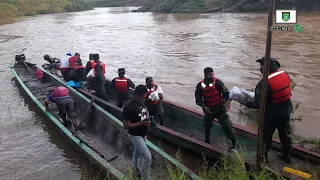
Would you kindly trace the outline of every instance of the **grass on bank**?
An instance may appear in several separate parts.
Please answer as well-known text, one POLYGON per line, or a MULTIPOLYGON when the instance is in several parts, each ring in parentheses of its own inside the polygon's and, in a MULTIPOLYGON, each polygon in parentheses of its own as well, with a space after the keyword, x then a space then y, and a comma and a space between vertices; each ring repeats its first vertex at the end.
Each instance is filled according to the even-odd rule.
POLYGON ((29 16, 39 14, 46 14, 55 13, 68 12, 85 10, 92 9, 91 5, 88 4, 88 3, 83 0, 0 0, 0 18, 6 18, 22 16, 29 16))
MULTIPOLYGON (((243 156, 244 152, 237 154, 240 156, 226 156, 222 157, 220 161, 214 163, 210 162, 204 158, 199 162, 194 162, 199 164, 199 168, 195 173, 203 180, 215 180, 213 179, 222 180, 284 180, 284 178, 278 175, 273 174, 265 170, 261 170, 260 172, 256 172, 246 166, 243 160, 243 156)), ((152 166, 156 169, 151 173, 150 180, 186 180, 188 179, 185 173, 180 170, 181 169, 176 168, 168 162, 153 162, 152 166)), ((105 174, 102 168, 99 169, 91 163, 90 163, 81 169, 81 180, 107 180, 112 179, 110 174, 105 174)), ((61 177, 60 171, 58 171, 58 174, 53 175, 49 175, 46 177, 39 177, 35 175, 34 178, 46 179, 50 180, 52 179, 56 180, 60 180, 65 179, 72 180, 72 178, 61 177)), ((125 178, 129 180, 139 180, 139 178, 134 174, 132 169, 129 169, 125 178)), ((319 180, 320 175, 320 171, 310 170, 313 176, 311 180, 319 180)), ((182 164, 181 155, 178 151, 175 158, 182 164)), ((16 176, 11 179, 14 180, 19 180, 24 178, 17 178, 16 176)))

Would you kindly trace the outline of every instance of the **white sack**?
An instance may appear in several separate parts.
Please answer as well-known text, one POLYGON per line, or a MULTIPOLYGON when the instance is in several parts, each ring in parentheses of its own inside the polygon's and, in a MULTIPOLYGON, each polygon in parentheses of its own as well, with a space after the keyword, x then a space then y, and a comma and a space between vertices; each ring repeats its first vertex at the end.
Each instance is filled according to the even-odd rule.
POLYGON ((255 100, 255 93, 244 89, 242 89, 238 87, 234 86, 234 87, 230 89, 230 93, 229 98, 232 100, 239 102, 241 104, 246 104, 250 102, 254 102, 255 100))

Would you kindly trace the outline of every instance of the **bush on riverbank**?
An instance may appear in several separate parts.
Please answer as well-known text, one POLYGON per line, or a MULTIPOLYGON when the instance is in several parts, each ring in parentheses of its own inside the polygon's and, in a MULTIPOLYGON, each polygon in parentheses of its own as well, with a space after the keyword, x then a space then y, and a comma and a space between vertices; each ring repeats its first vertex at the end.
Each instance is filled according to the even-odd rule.
POLYGON ((144 1, 142 0, 95 0, 97 1, 93 1, 92 4, 95 7, 115 7, 132 6, 138 6, 142 5, 144 1))
MULTIPOLYGON (((142 6, 138 11, 145 12, 173 13, 199 13, 222 12, 259 12, 268 10, 268 4, 267 0, 145 0, 142 6)), ((298 10, 302 10, 306 11, 313 10, 320 10, 320 1, 316 0, 296 0, 294 1, 290 0, 286 0, 281 2, 277 1, 276 8, 290 9, 295 8, 298 10)))
POLYGON ((92 9, 92 8, 88 3, 83 0, 0 0, 0 18, 5 18, 23 16, 27 16, 39 14, 42 14, 57 13, 69 11, 78 11, 92 9))
POLYGON ((205 5, 204 0, 152 0, 154 1, 147 0, 138 11, 147 12, 145 11, 164 13, 184 13, 201 12, 206 8, 205 5))

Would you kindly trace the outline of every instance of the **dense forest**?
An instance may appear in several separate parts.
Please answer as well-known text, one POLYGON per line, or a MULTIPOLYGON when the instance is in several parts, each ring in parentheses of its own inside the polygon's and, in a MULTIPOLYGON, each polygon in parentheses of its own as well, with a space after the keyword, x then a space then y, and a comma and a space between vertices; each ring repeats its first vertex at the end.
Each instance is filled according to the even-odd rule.
MULTIPOLYGON (((145 12, 149 12, 172 13, 195 13, 218 12, 256 12, 267 11, 268 7, 268 0, 145 0, 141 7, 138 11, 145 12)), ((303 11, 320 10, 320 0, 277 0, 276 7, 279 8, 292 9, 296 9, 299 11, 303 11)))

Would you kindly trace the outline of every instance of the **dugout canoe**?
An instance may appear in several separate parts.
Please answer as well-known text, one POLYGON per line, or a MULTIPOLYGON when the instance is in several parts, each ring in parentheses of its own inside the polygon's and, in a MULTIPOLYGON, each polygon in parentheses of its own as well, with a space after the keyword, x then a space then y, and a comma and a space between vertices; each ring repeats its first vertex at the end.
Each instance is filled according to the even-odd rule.
MULTIPOLYGON (((219 159, 224 155, 229 155, 228 148, 228 142, 217 120, 214 120, 214 125, 211 131, 211 138, 212 144, 208 144, 203 142, 204 137, 203 132, 203 126, 202 122, 204 117, 203 113, 183 106, 170 101, 164 100, 163 102, 164 112, 164 126, 158 125, 154 128, 150 128, 148 133, 158 138, 175 145, 178 147, 189 150, 200 155, 204 155, 207 159, 219 159)), ((265 167, 281 174, 287 177, 291 177, 295 178, 295 176, 282 171, 284 167, 291 167, 291 168, 306 172, 312 172, 316 169, 320 169, 320 157, 319 153, 293 144, 292 157, 293 164, 287 164, 276 157, 277 153, 279 153, 281 149, 281 142, 274 137, 272 149, 269 153, 269 158, 272 162, 265 166, 265 167)), ((239 146, 238 150, 243 151, 244 160, 249 164, 254 164, 256 153, 256 142, 257 136, 256 132, 240 126, 233 124, 239 146)), ((109 88, 110 80, 106 80, 106 89, 109 96, 110 102, 107 102, 93 95, 92 94, 92 90, 81 88, 77 88, 77 90, 87 97, 90 98, 94 97, 94 101, 100 106, 112 114, 119 119, 122 119, 122 109, 116 106, 116 100, 117 96, 114 90, 109 88)), ((52 72, 61 77, 59 72, 53 71, 52 72)), ((130 91, 131 95, 133 92, 131 89, 130 91)))
MULTIPOLYGON (((105 172, 110 178, 117 179, 123 179, 128 177, 131 162, 132 154, 131 144, 127 132, 122 126, 122 122, 114 116, 99 106, 95 103, 90 104, 90 100, 73 88, 67 85, 57 76, 55 76, 40 67, 39 67, 44 73, 44 79, 38 80, 35 78, 36 64, 25 62, 17 62, 10 66, 13 75, 19 85, 39 108, 49 119, 53 123, 60 133, 64 135, 69 142, 86 157, 105 172), (76 105, 77 122, 79 123, 82 117, 85 117, 83 128, 73 133, 70 128, 66 128, 62 123, 61 119, 58 115, 58 111, 55 104, 50 104, 48 111, 43 104, 47 94, 58 86, 64 86, 69 89, 69 93, 76 105), (86 114, 87 109, 89 109, 88 114, 86 114)), ((152 179, 158 179, 164 176, 160 172, 159 174, 157 169, 160 166, 172 165, 172 167, 184 172, 188 179, 200 179, 197 175, 183 165, 178 161, 163 151, 158 147, 149 141, 146 141, 153 158, 151 171, 150 172, 152 179)))

